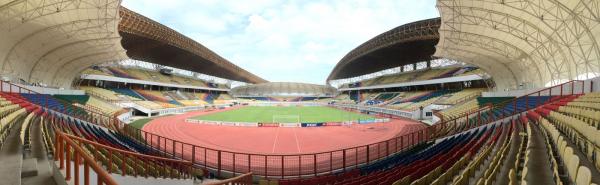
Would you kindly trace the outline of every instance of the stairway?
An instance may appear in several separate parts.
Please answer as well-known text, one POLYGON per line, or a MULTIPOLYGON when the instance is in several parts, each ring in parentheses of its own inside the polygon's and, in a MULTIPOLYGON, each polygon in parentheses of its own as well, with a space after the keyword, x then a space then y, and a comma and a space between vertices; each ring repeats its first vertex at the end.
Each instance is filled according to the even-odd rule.
POLYGON ((9 134, 3 142, 4 142, 0 151, 0 164, 3 166, 0 169, 0 179, 2 179, 1 184, 12 185, 17 185, 21 184, 21 172, 23 160, 22 146, 19 135, 22 121, 18 121, 9 129, 9 134))
POLYGON ((526 177, 527 182, 534 182, 542 184, 553 184, 553 175, 551 169, 550 163, 548 163, 550 156, 548 156, 548 151, 546 145, 545 137, 540 129, 539 125, 534 123, 528 123, 532 125, 531 126, 532 137, 530 139, 532 140, 530 148, 531 152, 529 153, 529 157, 530 161, 528 164, 528 173, 526 177))
POLYGON ((38 120, 32 124, 30 129, 31 143, 31 151, 29 160, 35 160, 37 164, 37 175, 23 178, 22 181, 22 185, 57 185, 53 177, 53 171, 51 167, 50 168, 50 163, 53 162, 51 158, 48 160, 49 157, 44 148, 43 136, 41 131, 42 123, 38 120))
POLYGON ((50 165, 47 155, 46 151, 44 147, 44 142, 42 137, 40 121, 38 120, 33 123, 30 127, 31 131, 31 149, 28 151, 23 149, 23 145, 20 139, 21 124, 23 123, 23 118, 20 118, 10 129, 9 134, 0 150, 0 164, 2 164, 2 168, 0 168, 0 184, 13 185, 56 185, 50 165))

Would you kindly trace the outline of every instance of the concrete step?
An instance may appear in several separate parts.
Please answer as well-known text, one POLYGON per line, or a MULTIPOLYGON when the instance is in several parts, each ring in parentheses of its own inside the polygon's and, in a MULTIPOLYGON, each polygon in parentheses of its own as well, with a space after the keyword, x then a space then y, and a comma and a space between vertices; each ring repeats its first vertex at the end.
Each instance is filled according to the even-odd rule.
POLYGON ((21 178, 31 177, 39 175, 38 174, 38 170, 37 159, 35 158, 31 158, 23 160, 21 171, 21 178))

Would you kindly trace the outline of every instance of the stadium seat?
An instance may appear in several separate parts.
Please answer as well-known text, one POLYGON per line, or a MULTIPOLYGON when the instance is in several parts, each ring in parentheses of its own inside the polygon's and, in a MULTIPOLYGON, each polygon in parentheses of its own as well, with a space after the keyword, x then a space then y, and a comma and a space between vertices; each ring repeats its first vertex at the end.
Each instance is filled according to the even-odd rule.
MULTIPOLYGON (((596 166, 591 166, 597 174, 598 163, 594 157, 594 153, 598 152, 598 143, 594 142, 597 138, 596 133, 598 133, 597 129, 589 124, 574 117, 572 117, 556 112, 551 112, 547 115, 548 119, 541 117, 539 119, 541 124, 545 129, 551 139, 556 147, 559 155, 566 167, 566 171, 571 182, 585 184, 591 184, 586 176, 589 176, 590 168, 585 166, 581 166, 580 160, 589 160, 592 162, 596 161, 597 162, 589 164, 596 166), (581 150, 587 157, 587 159, 582 159, 575 155, 575 150, 581 150), (565 139, 571 140, 576 148, 571 147, 565 139), (583 172, 580 177, 578 175, 580 170, 583 172), (565 133, 564 138, 560 130, 565 133), (577 182, 579 177, 582 178, 577 182)), ((572 115, 576 115, 572 109, 562 107, 558 109, 567 112, 572 115)), ((555 173, 559 173, 558 170, 553 170, 555 173)), ((557 159, 555 163, 559 163, 557 159)))
POLYGON ((131 89, 127 88, 110 88, 110 90, 111 90, 118 94, 127 96, 132 100, 147 100, 142 96, 140 95, 136 92, 131 89))
POLYGON ((161 105, 151 101, 135 101, 134 103, 143 107, 150 109, 151 110, 161 109, 165 108, 161 105))
MULTIPOLYGON (((394 74, 381 76, 374 78, 358 82, 354 82, 360 84, 358 86, 365 87, 376 85, 399 83, 411 81, 416 81, 427 80, 457 76, 461 76, 472 75, 474 74, 479 75, 484 72, 478 68, 472 67, 437 67, 435 68, 416 70, 394 74)), ((357 84, 352 86, 357 87, 357 84)), ((343 85, 348 85, 347 83, 343 85)))
POLYGON ((21 143, 23 146, 24 150, 29 150, 31 141, 30 138, 31 136, 29 131, 30 129, 30 127, 34 119, 35 112, 30 112, 23 121, 21 127, 20 137, 21 143))
POLYGON ((140 99, 136 97, 138 96, 132 96, 129 94, 121 94, 112 90, 89 86, 83 86, 79 89, 85 90, 88 94, 110 101, 117 101, 122 99, 127 100, 131 100, 133 101, 138 100, 140 99))
MULTIPOLYGON (((174 84, 186 84, 201 87, 208 87, 207 82, 200 79, 182 75, 178 74, 166 75, 159 72, 159 71, 142 68, 133 67, 111 66, 110 67, 98 66, 98 69, 87 69, 82 72, 84 74, 89 74, 109 76, 134 79, 144 80, 158 82, 174 84)), ((226 85, 222 84, 217 84, 217 87, 226 88, 226 85)))

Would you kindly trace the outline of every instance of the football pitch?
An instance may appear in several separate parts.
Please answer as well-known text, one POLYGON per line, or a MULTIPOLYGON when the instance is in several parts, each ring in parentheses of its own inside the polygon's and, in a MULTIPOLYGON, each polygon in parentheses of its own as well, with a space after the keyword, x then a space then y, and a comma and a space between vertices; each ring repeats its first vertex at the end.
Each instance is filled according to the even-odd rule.
POLYGON ((193 117, 193 119, 212 121, 237 122, 248 122, 269 123, 273 122, 284 123, 296 123, 299 121, 303 123, 334 122, 353 121, 359 120, 376 119, 373 117, 368 115, 336 109, 330 107, 310 106, 288 107, 266 106, 246 106, 238 109, 199 116, 193 117))

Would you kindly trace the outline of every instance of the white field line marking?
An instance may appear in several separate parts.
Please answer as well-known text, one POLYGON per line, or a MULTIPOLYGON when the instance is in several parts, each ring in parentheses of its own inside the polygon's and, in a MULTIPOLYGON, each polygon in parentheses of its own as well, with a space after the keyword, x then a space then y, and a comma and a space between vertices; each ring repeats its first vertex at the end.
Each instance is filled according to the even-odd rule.
POLYGON ((293 128, 295 139, 298 152, 301 152, 299 144, 299 142, 296 132, 296 128, 293 128))
POLYGON ((277 130, 276 136, 274 141, 272 149, 272 153, 276 153, 273 151, 275 151, 275 147, 278 140, 278 138, 280 127, 278 127, 277 130))

